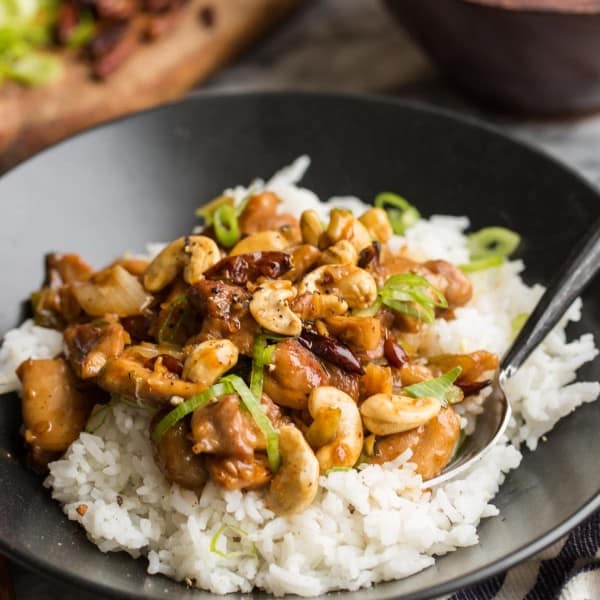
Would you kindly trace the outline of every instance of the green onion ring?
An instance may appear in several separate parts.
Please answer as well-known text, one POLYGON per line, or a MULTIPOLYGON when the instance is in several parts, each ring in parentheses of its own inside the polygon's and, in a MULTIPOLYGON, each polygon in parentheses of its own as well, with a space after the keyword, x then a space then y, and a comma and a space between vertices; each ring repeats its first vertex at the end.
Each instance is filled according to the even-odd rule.
POLYGON ((238 534, 240 538, 244 538, 248 536, 247 531, 235 526, 226 524, 219 528, 217 532, 212 536, 209 548, 211 553, 213 553, 223 558, 234 558, 242 556, 256 556, 256 549, 254 543, 252 543, 252 552, 238 551, 227 553, 221 551, 217 549, 217 544, 219 539, 226 531, 230 530, 238 534))
POLYGON ((411 272, 392 276, 387 280, 379 292, 379 296, 383 304, 397 311, 419 319, 427 323, 432 323, 435 319, 435 308, 445 308, 449 305, 444 295, 425 278, 411 272))
POLYGON ((229 384, 240 397, 243 403, 251 414, 266 440, 267 452, 270 468, 274 473, 278 470, 280 462, 279 443, 279 435, 264 411, 259 399, 254 396, 244 381, 239 376, 231 374, 222 378, 220 382, 229 384))
POLYGON ((413 398, 433 397, 438 399, 445 409, 448 405, 448 400, 446 395, 462 371, 462 367, 458 366, 439 377, 408 386, 403 388, 403 393, 413 398))
POLYGON ((222 204, 214 213, 214 220, 213 224, 217 240, 223 247, 230 247, 239 241, 241 235, 235 208, 228 204, 222 204))
POLYGON ((503 227, 487 227, 467 236, 467 243, 470 253, 471 259, 476 261, 494 256, 500 256, 504 257, 509 256, 516 250, 520 243, 521 239, 518 233, 503 227))
POLYGON ((156 444, 167 431, 187 415, 199 408, 203 407, 215 398, 233 392, 233 387, 230 383, 222 381, 215 384, 206 390, 190 398, 177 406, 163 417, 157 424, 152 433, 152 441, 156 444))
POLYGON ((250 380, 250 390, 259 403, 262 396, 263 380, 263 372, 264 366, 263 359, 263 355, 266 348, 266 339, 264 335, 258 335, 255 340, 253 347, 253 359, 250 380))
MULTIPOLYGON (((163 322, 157 334, 157 341, 162 344, 165 340, 163 334, 169 323, 173 315, 174 309, 181 304, 187 300, 187 296, 184 293, 176 298, 171 302, 169 306, 169 310, 166 318, 163 322)), ((170 341, 172 341, 181 322, 183 315, 183 313, 175 325, 173 329, 172 334, 170 337, 170 341)))
POLYGON ((416 223, 420 218, 420 214, 418 210, 404 198, 392 192, 382 192, 375 197, 374 204, 377 207, 386 210, 393 232, 398 235, 403 235, 407 229, 416 223))
POLYGON ((463 272, 468 273, 476 272, 481 271, 500 266, 504 263, 504 257, 500 255, 494 255, 486 258, 475 260, 465 264, 459 265, 459 267, 463 272))
POLYGON ((204 225, 208 226, 213 224, 214 212, 223 205, 229 205, 233 206, 234 202, 234 197, 223 195, 216 198, 204 205, 198 208, 195 213, 196 217, 201 217, 204 221, 204 225))

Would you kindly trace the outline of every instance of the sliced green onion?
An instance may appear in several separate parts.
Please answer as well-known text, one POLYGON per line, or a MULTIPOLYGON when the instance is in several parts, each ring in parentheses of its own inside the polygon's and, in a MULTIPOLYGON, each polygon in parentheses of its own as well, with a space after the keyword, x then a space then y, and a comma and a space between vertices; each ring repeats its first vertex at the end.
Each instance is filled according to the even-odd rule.
POLYGON ((182 313, 172 329, 171 334, 168 340, 165 337, 165 332, 173 316, 175 310, 178 306, 187 301, 187 296, 184 294, 179 296, 172 301, 169 306, 169 311, 157 334, 157 341, 160 343, 173 340, 179 327, 181 324, 183 317, 183 313, 182 313))
POLYGON ((61 65, 60 61, 57 57, 38 53, 32 53, 21 57, 4 66, 3 71, 6 76, 20 83, 31 85, 37 85, 46 83, 57 77, 61 70, 61 65))
POLYGON ((273 345, 269 345, 264 349, 262 359, 263 365, 265 366, 272 363, 273 359, 274 352, 276 348, 276 344, 271 344, 273 345))
POLYGON ((488 258, 492 256, 508 257, 518 248, 521 239, 519 234, 503 227, 487 227, 469 235, 468 234, 467 243, 470 253, 471 259, 475 261, 488 258))
POLYGON ((210 552, 224 558, 234 558, 244 556, 256 556, 256 548, 252 542, 252 552, 244 551, 236 551, 228 553, 223 552, 217 549, 217 544, 222 535, 227 531, 231 531, 237 534, 242 538, 247 537, 248 536, 247 532, 240 528, 232 525, 224 525, 211 537, 210 548, 210 552))
POLYGON ((93 36, 95 29, 94 19, 92 14, 89 10, 81 13, 79 21, 71 33, 67 41, 67 46, 72 49, 79 48, 85 45, 93 36))
POLYGON ((85 431, 88 433, 94 434, 104 423, 107 417, 110 404, 95 404, 92 410, 85 427, 85 431))
POLYGON ((513 339, 518 334, 526 322, 529 317, 530 313, 521 313, 515 316, 511 323, 511 327, 513 339))
POLYGON ((280 462, 279 443, 279 435, 264 411, 259 399, 255 397, 246 384, 239 376, 231 374, 222 378, 221 382, 230 384, 238 395, 254 419, 257 425, 265 437, 270 468, 274 473, 278 470, 280 462))
POLYGON ((427 323, 432 323, 435 319, 435 308, 444 308, 448 306, 445 296, 425 278, 412 273, 406 273, 392 276, 387 280, 379 293, 382 303, 396 311, 415 317, 427 323))
POLYGON ((234 206, 234 197, 223 195, 218 197, 201 207, 197 209, 195 213, 197 217, 203 218, 205 226, 213 225, 214 214, 217 209, 224 205, 234 206))
POLYGON ((348 467, 336 466, 335 467, 331 467, 325 474, 327 476, 332 473, 337 472, 347 472, 352 470, 352 467, 348 467))
POLYGON ((464 394, 461 388, 453 384, 448 389, 445 395, 446 401, 451 405, 459 403, 464 399, 464 394))
POLYGON ((415 398, 432 397, 436 398, 441 402, 442 406, 447 407, 448 403, 447 394, 462 371, 462 367, 458 366, 443 375, 434 379, 425 381, 403 388, 403 392, 409 396, 415 398))
POLYGON ((152 441, 156 444, 167 431, 187 415, 199 408, 203 407, 215 398, 226 394, 233 393, 234 389, 229 382, 220 381, 201 393, 193 396, 177 406, 163 417, 157 424, 152 433, 152 441))
POLYGON ((382 192, 375 197, 374 204, 377 207, 386 210, 393 232, 398 235, 403 235, 407 229, 414 225, 420 218, 420 214, 418 210, 404 198, 392 192, 382 192))
POLYGON ((214 212, 213 219, 213 225, 218 242, 225 247, 230 247, 239 241, 241 236, 239 228, 238 220, 234 206, 223 204, 214 212))
POLYGON ((500 255, 494 255, 486 258, 475 260, 465 264, 459 265, 459 267, 463 272, 467 273, 480 271, 499 266, 504 263, 504 257, 500 255))
POLYGON ((58 57, 41 53, 38 51, 52 42, 52 32, 59 8, 59 0, 0 0, 0 82, 4 79, 11 79, 24 84, 32 85, 45 83, 56 77, 61 69, 61 63, 58 57))
POLYGON ((449 462, 453 461, 460 457, 464 450, 463 444, 466 438, 466 434, 463 428, 460 431, 453 450, 451 458, 449 462))
POLYGON ((353 310, 352 313, 353 316, 366 317, 373 317, 378 313, 381 308, 383 303, 381 298, 379 296, 372 305, 364 309, 357 310, 353 310))
POLYGON ((253 359, 250 380, 250 390, 256 399, 260 402, 262 395, 264 368, 263 358, 266 347, 266 338, 262 335, 258 335, 255 340, 253 347, 253 359))

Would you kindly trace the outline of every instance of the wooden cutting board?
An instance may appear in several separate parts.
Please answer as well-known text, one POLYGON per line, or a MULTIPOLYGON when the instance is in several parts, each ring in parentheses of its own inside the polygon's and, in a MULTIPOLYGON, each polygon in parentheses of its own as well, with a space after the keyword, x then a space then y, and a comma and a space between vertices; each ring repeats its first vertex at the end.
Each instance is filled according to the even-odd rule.
POLYGON ((104 82, 95 81, 90 76, 90 66, 70 52, 63 52, 64 68, 60 78, 48 85, 34 88, 25 88, 12 83, 0 87, 0 173, 44 147, 87 127, 136 111, 176 99, 227 62, 299 6, 303 0, 190 0, 172 29, 157 41, 140 47, 123 65, 104 82), (211 19, 199 17, 209 9, 211 19))

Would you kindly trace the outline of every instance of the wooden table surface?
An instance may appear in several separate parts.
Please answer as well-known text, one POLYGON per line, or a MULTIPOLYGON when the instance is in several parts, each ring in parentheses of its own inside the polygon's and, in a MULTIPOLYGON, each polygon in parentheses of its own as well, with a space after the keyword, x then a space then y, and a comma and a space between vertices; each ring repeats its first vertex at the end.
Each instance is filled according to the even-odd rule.
MULTIPOLYGON (((311 0, 308 5, 267 40, 261 43, 239 61, 210 80, 203 88, 212 92, 287 89, 301 89, 386 94, 441 106, 491 122, 514 135, 543 148, 574 167, 595 184, 600 184, 600 116, 563 122, 525 121, 490 113, 453 91, 436 72, 425 57, 401 31, 376 0, 311 0)), ((85 593, 63 584, 58 584, 13 565, 12 570, 16 600, 101 600, 98 596, 85 593)))

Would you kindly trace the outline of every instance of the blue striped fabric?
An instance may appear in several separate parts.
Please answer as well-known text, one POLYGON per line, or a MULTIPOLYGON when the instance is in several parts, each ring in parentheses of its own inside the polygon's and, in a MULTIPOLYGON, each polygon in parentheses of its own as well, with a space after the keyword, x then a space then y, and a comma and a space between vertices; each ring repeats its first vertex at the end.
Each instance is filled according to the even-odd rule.
POLYGON ((526 589, 515 591, 514 582, 509 586, 507 582, 509 578, 506 573, 489 579, 476 586, 458 592, 451 596, 449 600, 600 600, 600 512, 597 512, 576 528, 557 545, 557 550, 548 557, 546 552, 540 557, 535 557, 515 569, 521 569, 521 580, 532 582, 526 589), (528 572, 529 577, 523 577, 523 572, 528 572))

